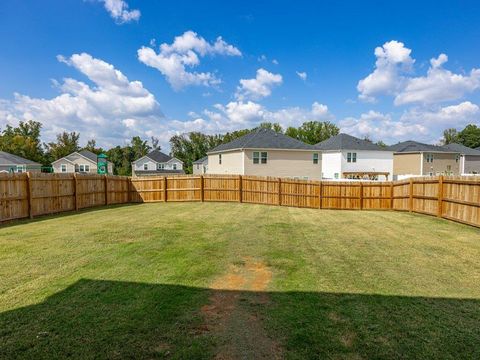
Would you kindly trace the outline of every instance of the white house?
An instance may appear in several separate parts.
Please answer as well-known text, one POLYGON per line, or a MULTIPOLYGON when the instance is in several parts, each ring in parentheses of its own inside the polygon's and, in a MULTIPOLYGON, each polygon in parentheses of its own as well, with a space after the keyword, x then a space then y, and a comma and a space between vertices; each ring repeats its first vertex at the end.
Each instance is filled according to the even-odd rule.
POLYGON ((178 159, 165 154, 158 150, 154 150, 146 155, 138 159, 132 163, 132 175, 135 176, 159 175, 172 174, 184 174, 183 166, 183 162, 178 159))
MULTIPOLYGON (((97 155, 91 151, 85 150, 81 150, 83 151, 74 152, 64 157, 52 162, 53 172, 56 173, 97 173, 97 155)), ((108 173, 113 175, 113 163, 108 161, 108 173)))
POLYGON ((364 140, 342 133, 316 144, 316 148, 320 150, 322 154, 322 178, 327 179, 358 179, 387 180, 392 179, 393 171, 393 151, 381 147, 369 141, 364 140))

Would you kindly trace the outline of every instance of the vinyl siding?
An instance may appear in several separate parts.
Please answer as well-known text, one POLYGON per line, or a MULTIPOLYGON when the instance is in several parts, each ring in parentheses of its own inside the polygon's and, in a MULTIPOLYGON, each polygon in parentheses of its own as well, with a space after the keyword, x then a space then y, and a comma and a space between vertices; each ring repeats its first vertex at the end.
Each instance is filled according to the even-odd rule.
POLYGON ((457 154, 441 153, 433 153, 434 159, 432 163, 427 163, 426 160, 427 151, 423 155, 423 175, 429 175, 431 172, 434 176, 438 174, 448 174, 448 166, 450 166, 452 175, 460 175, 460 161, 456 161, 457 154))
POLYGON ((407 153, 403 154, 394 154, 393 159, 393 175, 421 175, 420 171, 421 167, 421 161, 422 157, 420 153, 414 153, 410 154, 407 153))
POLYGON ((207 174, 229 174, 242 175, 244 174, 243 159, 243 151, 234 151, 222 153, 222 164, 219 164, 219 154, 208 155, 208 167, 207 174))

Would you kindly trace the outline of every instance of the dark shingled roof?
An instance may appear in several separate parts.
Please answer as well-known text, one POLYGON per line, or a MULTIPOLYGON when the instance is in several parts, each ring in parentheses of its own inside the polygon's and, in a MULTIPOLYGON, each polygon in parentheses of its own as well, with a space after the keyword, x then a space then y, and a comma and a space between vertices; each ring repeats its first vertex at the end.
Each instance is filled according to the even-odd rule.
POLYGON ((448 150, 440 146, 426 144, 414 141, 404 141, 389 147, 390 150, 398 153, 407 152, 441 152, 456 153, 457 151, 448 150))
POLYGON ((19 156, 2 151, 0 151, 0 165, 42 165, 38 163, 24 158, 23 158, 19 156))
POLYGON ((480 156, 480 150, 470 148, 458 143, 452 143, 447 145, 441 146, 444 148, 448 150, 448 151, 452 151, 460 153, 464 155, 480 156))
POLYGON ((369 141, 363 140, 347 134, 341 133, 317 144, 315 146, 317 149, 326 151, 331 150, 362 150, 385 151, 392 151, 387 148, 381 147, 369 141))
POLYGON ((158 150, 154 150, 149 153, 146 156, 155 161, 159 163, 165 163, 171 160, 172 158, 172 157, 166 154, 165 154, 158 150))
MULTIPOLYGON (((88 150, 81 150, 83 151, 79 151, 78 153, 92 161, 96 163, 97 161, 97 155, 94 153, 88 150)), ((67 157, 68 159, 68 156, 67 157)))
POLYGON ((277 149, 300 150, 317 150, 314 146, 276 132, 270 129, 260 128, 251 132, 228 143, 219 145, 207 153, 212 153, 238 149, 277 149))
POLYGON ((192 163, 195 164, 202 164, 206 162, 208 163, 208 156, 205 156, 199 159, 192 163))

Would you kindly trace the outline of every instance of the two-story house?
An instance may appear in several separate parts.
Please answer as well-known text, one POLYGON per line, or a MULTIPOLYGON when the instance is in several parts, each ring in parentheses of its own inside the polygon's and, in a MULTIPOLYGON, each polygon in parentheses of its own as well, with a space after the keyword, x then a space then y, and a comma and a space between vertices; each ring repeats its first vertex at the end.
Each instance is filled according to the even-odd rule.
POLYGON ((172 157, 158 150, 154 150, 146 155, 132 162, 132 175, 135 176, 163 175, 172 174, 184 174, 183 165, 182 161, 174 157, 172 157))
POLYGON ((476 174, 480 174, 480 149, 473 149, 457 143, 451 143, 442 147, 448 150, 458 152, 460 155, 460 174, 465 175, 476 174))
POLYGON ((439 146, 421 143, 414 141, 406 141, 390 146, 389 149, 394 152, 394 180, 415 176, 459 175, 461 174, 460 161, 460 152, 451 150, 439 146))
POLYGON ((379 146, 369 141, 357 138, 347 134, 342 133, 316 144, 316 148, 322 152, 322 178, 327 179, 359 179, 382 180, 388 180, 392 178, 393 172, 393 151, 379 146))

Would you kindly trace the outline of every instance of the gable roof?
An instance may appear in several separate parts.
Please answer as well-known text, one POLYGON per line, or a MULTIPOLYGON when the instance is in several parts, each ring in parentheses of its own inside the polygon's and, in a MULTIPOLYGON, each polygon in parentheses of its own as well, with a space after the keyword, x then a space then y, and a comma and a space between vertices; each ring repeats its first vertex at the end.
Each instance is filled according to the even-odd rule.
POLYGON ((172 157, 158 150, 154 150, 149 153, 145 156, 159 163, 165 163, 173 159, 172 157))
POLYGON ((426 144, 414 141, 406 141, 390 146, 389 149, 397 153, 404 153, 427 152, 438 152, 453 153, 457 153, 457 151, 448 150, 440 146, 426 144))
POLYGON ((275 149, 298 150, 317 150, 314 146, 305 143, 283 134, 274 131, 270 129, 260 128, 255 130, 228 143, 222 144, 207 152, 210 153, 221 152, 230 150, 255 149, 275 149))
POLYGON ((386 148, 384 148, 369 141, 357 138, 347 134, 341 133, 321 142, 316 144, 315 147, 320 150, 360 150, 383 151, 393 151, 386 148))
POLYGON ((193 162, 193 164, 201 164, 208 163, 208 156, 205 156, 193 162))
POLYGON ((441 146, 444 148, 448 150, 460 153, 464 155, 467 155, 480 156, 480 149, 474 149, 467 147, 462 144, 454 143, 452 143, 447 145, 441 146))
POLYGON ((41 165, 41 164, 24 158, 17 155, 12 154, 2 151, 0 151, 0 165, 41 165))

